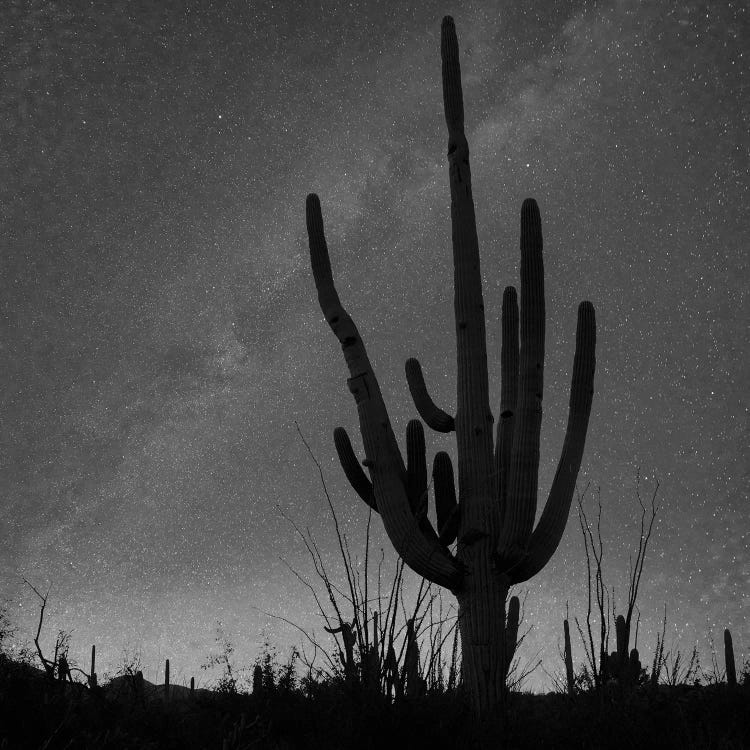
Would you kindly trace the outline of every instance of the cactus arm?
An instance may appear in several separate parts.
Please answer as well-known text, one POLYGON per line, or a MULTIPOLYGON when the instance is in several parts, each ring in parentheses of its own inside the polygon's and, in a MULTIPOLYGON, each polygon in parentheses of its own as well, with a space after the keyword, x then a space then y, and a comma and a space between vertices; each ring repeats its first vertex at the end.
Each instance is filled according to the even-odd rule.
POLYGON ((502 566, 507 569, 519 563, 525 554, 535 519, 538 483, 539 445, 542 411, 545 318, 541 220, 538 207, 534 199, 526 199, 522 205, 521 218, 521 255, 520 346, 519 389, 516 409, 504 521, 498 544, 498 553, 502 566))
POLYGON ((426 466, 426 452, 423 426, 420 421, 415 419, 410 421, 407 426, 406 436, 407 450, 407 477, 406 481, 407 495, 412 512, 416 519, 423 536, 431 543, 439 543, 439 537, 427 515, 428 505, 427 471, 426 466))
POLYGON ((504 665, 506 676, 510 667, 513 656, 517 646, 520 610, 520 603, 517 596, 514 596, 509 599, 505 630, 505 661, 504 665))
POLYGON ((405 365, 406 378, 412 398, 419 414, 428 426, 435 431, 444 433, 451 432, 456 428, 454 418, 435 405, 427 390, 420 363, 414 358, 409 358, 405 365))
POLYGON ((406 433, 407 461, 407 494, 412 511, 416 516, 427 512, 427 483, 426 452, 424 432, 421 422, 415 419, 408 422, 406 433))
POLYGON ((454 543, 457 537, 460 524, 460 506, 456 505, 448 517, 439 536, 439 541, 447 547, 454 543))
POLYGON ((442 451, 436 454, 433 460, 433 483, 435 498, 437 525, 441 543, 447 546, 453 543, 457 536, 459 521, 459 507, 456 500, 453 468, 449 455, 442 451))
POLYGON ((352 487, 364 502, 376 512, 378 511, 371 481, 366 476, 353 450, 348 434, 342 426, 334 429, 334 444, 343 470, 352 487))
POLYGON ((530 540, 528 554, 510 574, 513 584, 524 582, 543 569, 560 543, 567 521, 577 477, 581 464, 592 403, 595 366, 596 329, 595 312, 592 303, 584 300, 579 306, 576 335, 576 343, 569 406, 569 417, 561 455, 546 505, 530 540))
MULTIPOLYGON (((485 323, 476 222, 472 192, 468 145, 464 131, 464 115, 457 36, 453 19, 447 15, 442 22, 441 39, 442 77, 445 119, 448 131, 448 151, 454 272, 454 302, 457 354, 457 407, 455 419, 458 454, 458 470, 459 498, 496 498, 493 450, 492 415, 489 404, 485 323)), ((483 503, 473 503, 465 509, 464 523, 481 528, 495 525, 484 515, 487 511, 483 503)))
POLYGON ((376 377, 368 358, 365 346, 353 321, 341 304, 334 285, 324 230, 321 208, 317 195, 309 194, 306 203, 306 219, 312 269, 320 306, 326 320, 341 344, 350 374, 348 384, 357 404, 360 427, 377 505, 387 533, 397 552, 414 571, 433 582, 456 591, 460 587, 462 575, 460 566, 445 548, 435 539, 429 540, 424 537, 410 507, 404 484, 406 472, 376 377))
POLYGON ((502 524, 506 502, 509 471, 518 388, 519 355, 518 350, 518 311, 516 290, 511 285, 504 289, 502 308, 501 380, 500 416, 498 420, 495 453, 496 468, 499 478, 499 494, 502 524))

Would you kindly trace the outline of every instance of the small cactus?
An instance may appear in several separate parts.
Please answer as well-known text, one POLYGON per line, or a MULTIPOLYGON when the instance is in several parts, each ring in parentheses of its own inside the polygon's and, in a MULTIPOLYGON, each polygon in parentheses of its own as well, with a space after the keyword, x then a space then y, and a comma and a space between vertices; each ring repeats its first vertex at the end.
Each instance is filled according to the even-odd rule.
POLYGON ((64 653, 59 656, 58 662, 58 679, 60 682, 64 682, 68 680, 72 681, 72 679, 67 659, 64 653))
POLYGON ((91 665, 90 674, 88 680, 90 688, 95 689, 97 686, 96 663, 96 652, 95 645, 92 645, 91 654, 91 665))
POLYGON ((622 615, 618 615, 616 619, 616 641, 618 662, 623 665, 627 657, 628 636, 626 618, 622 615))
POLYGON ((574 676, 572 660, 572 655, 570 634, 569 623, 567 619, 564 619, 564 636, 565 660, 567 687, 568 694, 572 696, 574 693, 574 676))
POLYGON ((737 684, 736 672, 732 639, 729 629, 724 629, 725 662, 727 679, 727 684, 730 686, 736 686, 737 684))
POLYGON ((618 615, 615 622, 617 650, 609 654, 603 653, 601 659, 600 671, 603 684, 610 680, 615 680, 624 689, 638 684, 642 669, 638 651, 635 647, 628 653, 629 634, 626 620, 623 615, 618 615))

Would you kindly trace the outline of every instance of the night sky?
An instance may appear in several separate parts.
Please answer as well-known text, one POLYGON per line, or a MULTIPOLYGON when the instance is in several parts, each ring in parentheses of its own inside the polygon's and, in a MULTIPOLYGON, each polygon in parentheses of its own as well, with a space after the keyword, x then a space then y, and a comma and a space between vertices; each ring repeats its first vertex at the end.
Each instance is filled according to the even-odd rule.
MULTIPOLYGON (((738 665, 750 656, 748 500, 748 105, 748 15, 743 2, 491 2, 309 3, 4 0, 0 40, 0 385, 0 592, 23 641, 35 633, 39 603, 20 577, 51 593, 42 642, 49 648, 58 629, 72 630, 71 657, 87 668, 90 645, 96 642, 100 673, 121 667, 123 650, 141 650, 145 678, 160 682, 164 657, 171 658, 173 681, 209 679, 198 667, 215 648, 217 620, 234 645, 237 665, 250 665, 267 638, 286 656, 301 633, 258 610, 275 613, 325 637, 312 596, 279 559, 315 580, 307 553, 279 509, 313 532, 337 577, 339 554, 320 478, 295 428, 296 420, 318 459, 353 552, 363 555, 366 507, 348 486, 334 451, 332 429, 345 426, 363 457, 343 356, 317 305, 307 250, 305 195, 319 193, 338 291, 365 340, 399 439, 415 414, 402 369, 408 356, 420 357, 431 393, 448 412, 455 409, 455 350, 448 177, 440 73, 440 20, 449 12, 457 24, 484 285, 493 412, 499 405, 500 302, 503 286, 518 283, 520 206, 530 196, 540 205, 545 241, 547 332, 539 507, 546 500, 564 436, 578 302, 589 298, 597 313, 596 392, 578 487, 601 489, 606 578, 623 607, 628 553, 638 546, 636 469, 645 501, 659 480, 659 512, 641 583, 641 659, 649 664, 667 602, 667 644, 688 652, 697 641, 704 666, 710 666, 709 635, 721 653, 723 628, 732 629, 738 665)), ((585 568, 576 511, 550 564, 516 594, 528 594, 521 664, 541 658, 550 673, 562 669, 557 650, 567 600, 573 615, 585 615, 585 568)), ((455 438, 427 431, 428 461, 440 449, 455 452, 455 438)), ((373 546, 396 559, 376 517, 373 546)), ((525 687, 550 690, 551 681, 540 668, 525 687)))

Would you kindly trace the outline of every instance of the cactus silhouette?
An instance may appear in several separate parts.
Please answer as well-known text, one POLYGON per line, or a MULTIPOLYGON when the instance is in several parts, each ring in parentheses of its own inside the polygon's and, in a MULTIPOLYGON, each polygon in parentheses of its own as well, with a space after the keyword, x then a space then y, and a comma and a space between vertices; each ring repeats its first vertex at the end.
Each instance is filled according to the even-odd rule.
POLYGON ((574 695, 575 689, 575 680, 572 659, 572 653, 569 624, 568 619, 564 619, 564 657, 566 672, 567 691, 570 696, 574 695))
POLYGON ((356 666, 354 654, 354 647, 356 644, 356 637, 353 631, 353 627, 354 623, 350 624, 342 621, 338 627, 334 628, 323 627, 330 634, 341 633, 344 643, 344 652, 339 653, 346 680, 350 682, 356 681, 356 666))
POLYGON ((477 236, 464 117, 457 37, 452 17, 442 19, 441 46, 444 109, 447 126, 454 276, 457 359, 457 410, 453 417, 435 404, 428 392, 418 360, 406 362, 406 376, 415 405, 422 419, 437 432, 456 432, 458 460, 458 501, 453 482, 453 468, 447 453, 438 453, 432 466, 438 530, 427 517, 427 482, 424 437, 420 421, 412 420, 407 427, 407 461, 405 466, 378 383, 357 326, 341 304, 333 279, 318 195, 307 195, 306 212, 311 264, 321 310, 340 343, 350 374, 348 386, 356 401, 369 478, 362 469, 344 429, 336 428, 334 439, 344 472, 358 495, 380 515, 395 550, 412 569, 429 580, 450 589, 458 598, 463 674, 476 714, 483 714, 504 700, 506 676, 516 647, 519 605, 516 596, 511 598, 506 616, 505 605, 510 586, 526 581, 547 565, 563 534, 582 457, 592 400, 595 363, 595 314, 590 301, 579 304, 568 423, 561 456, 545 508, 534 529, 537 502, 545 321, 541 220, 536 201, 525 200, 521 210, 521 263, 520 316, 514 287, 507 287, 503 295, 500 417, 495 438, 489 400, 485 326, 477 236), (457 538, 456 554, 448 547, 457 538))
POLYGON ((737 686, 736 670, 732 639, 729 629, 724 629, 725 661, 727 684, 731 686, 737 686))
POLYGON ((628 622, 623 615, 618 615, 615 621, 617 650, 608 655, 603 652, 602 657, 601 672, 603 681, 610 679, 616 680, 620 687, 627 689, 637 684, 641 675, 642 665, 639 658, 639 652, 635 647, 628 652, 628 647, 630 631, 628 622))
POLYGON ((92 645, 91 654, 91 664, 90 673, 88 678, 89 686, 93 689, 97 687, 96 660, 96 652, 95 645, 92 645))

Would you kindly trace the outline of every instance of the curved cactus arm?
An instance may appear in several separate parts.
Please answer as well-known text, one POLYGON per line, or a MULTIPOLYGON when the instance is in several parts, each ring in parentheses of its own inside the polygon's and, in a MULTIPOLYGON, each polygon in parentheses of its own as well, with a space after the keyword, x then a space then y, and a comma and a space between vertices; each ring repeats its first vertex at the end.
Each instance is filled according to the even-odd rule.
POLYGON ((334 444, 343 470, 352 487, 364 502, 375 511, 378 512, 372 485, 362 468, 353 450, 348 434, 342 426, 334 429, 334 444))
POLYGON ((460 588, 462 576, 461 566, 438 541, 426 539, 411 511, 404 484, 406 472, 376 377, 368 358, 365 346, 353 321, 341 304, 334 285, 318 195, 309 194, 306 203, 306 218, 311 264, 320 306, 326 320, 341 344, 350 374, 348 384, 357 404, 360 427, 377 505, 387 533, 397 552, 414 571, 431 581, 455 591, 460 588))
POLYGON ((495 450, 496 469, 499 476, 499 496, 502 522, 506 502, 509 471, 518 388, 519 351, 518 338, 518 311, 516 290, 511 285, 504 289, 502 308, 501 380, 500 418, 498 419, 495 450))
POLYGON ((440 535, 440 542, 447 546, 453 543, 456 539, 460 522, 459 507, 456 501, 453 467, 449 455, 442 451, 436 454, 433 460, 433 468, 432 472, 438 531, 440 535))
POLYGON ((531 537, 527 555, 510 574, 513 584, 521 583, 532 577, 545 566, 558 546, 563 534, 568 517, 573 494, 584 451, 585 441, 592 403, 595 365, 596 331, 595 311, 591 302, 585 301, 579 304, 576 337, 576 341, 567 428, 560 459, 545 508, 531 537))
POLYGON ((445 433, 455 431, 455 423, 454 418, 438 407, 428 393, 419 361, 414 358, 410 358, 406 361, 405 368, 406 378, 412 398, 419 414, 428 426, 435 431, 445 433))
POLYGON ((519 387, 511 452, 504 523, 500 534, 498 553, 505 569, 511 568, 521 560, 525 554, 534 523, 536 511, 538 483, 539 445, 542 411, 545 317, 541 219, 538 206, 533 199, 526 199, 522 205, 521 218, 521 253, 520 348, 519 387))

